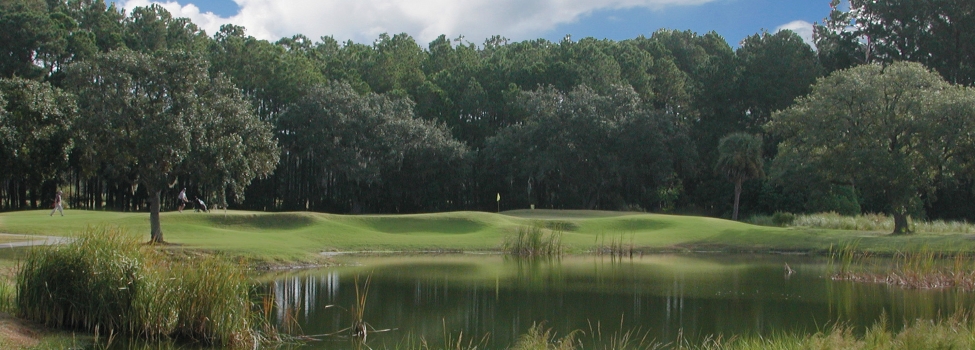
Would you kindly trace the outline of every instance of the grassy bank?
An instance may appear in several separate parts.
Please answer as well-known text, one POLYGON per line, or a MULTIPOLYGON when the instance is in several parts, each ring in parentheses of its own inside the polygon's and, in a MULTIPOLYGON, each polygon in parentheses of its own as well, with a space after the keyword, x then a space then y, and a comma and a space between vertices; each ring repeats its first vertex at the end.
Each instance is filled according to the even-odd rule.
POLYGON ((606 349, 621 350, 636 349, 725 350, 757 350, 761 349, 798 350, 823 349, 866 350, 959 349, 975 349, 975 323, 967 316, 960 314, 941 321, 917 320, 900 329, 894 329, 883 319, 867 329, 858 331, 842 325, 835 325, 810 335, 797 335, 785 333, 764 337, 756 336, 734 337, 726 339, 715 337, 700 343, 692 343, 681 340, 675 343, 660 343, 641 335, 640 331, 631 331, 620 334, 608 335, 605 339, 595 331, 586 332, 580 331, 566 335, 555 334, 541 326, 534 326, 510 349, 519 350, 551 350, 606 349), (598 343, 590 342, 598 339, 598 343))
MULTIPOLYGON (((562 244, 568 253, 593 252, 609 242, 625 240, 626 244, 639 251, 747 251, 751 252, 780 251, 827 252, 831 246, 841 246, 857 240, 859 248, 867 251, 894 252, 926 247, 930 250, 953 252, 975 252, 975 241, 966 233, 920 234, 894 237, 880 231, 856 231, 825 229, 768 227, 712 218, 655 214, 590 211, 521 210, 501 213, 465 212, 407 215, 340 215, 308 212, 272 213, 237 211, 222 213, 165 212, 161 216, 165 239, 179 247, 217 251, 262 260, 300 261, 314 257, 325 251, 363 251, 382 250, 405 251, 441 250, 450 251, 500 251, 505 238, 517 233, 519 228, 541 223, 545 227, 560 227, 562 244)), ((0 232, 22 234, 71 235, 89 226, 115 225, 143 240, 148 240, 148 214, 69 210, 64 217, 49 217, 47 211, 4 212, 0 216, 0 232)))

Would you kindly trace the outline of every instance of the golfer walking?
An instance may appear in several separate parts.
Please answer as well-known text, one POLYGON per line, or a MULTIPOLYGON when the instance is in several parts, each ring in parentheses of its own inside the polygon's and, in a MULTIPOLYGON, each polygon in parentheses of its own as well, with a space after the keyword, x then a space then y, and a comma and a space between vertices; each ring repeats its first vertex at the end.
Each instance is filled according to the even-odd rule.
POLYGON ((52 211, 49 216, 54 216, 52 215, 56 212, 55 211, 59 212, 61 216, 64 216, 63 212, 62 199, 62 191, 59 190, 56 194, 56 195, 54 199, 54 205, 52 211))

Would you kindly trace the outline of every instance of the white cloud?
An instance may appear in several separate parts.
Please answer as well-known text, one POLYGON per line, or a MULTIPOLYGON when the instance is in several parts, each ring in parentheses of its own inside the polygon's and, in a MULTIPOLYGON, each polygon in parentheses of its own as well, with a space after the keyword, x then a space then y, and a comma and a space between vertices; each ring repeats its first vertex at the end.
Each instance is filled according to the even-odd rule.
POLYGON ((791 30, 796 33, 808 44, 815 49, 815 45, 813 39, 813 24, 809 22, 801 20, 796 20, 780 26, 776 28, 776 32, 783 30, 791 30))
POLYGON ((202 0, 162 1, 140 0, 123 0, 123 7, 128 10, 153 3, 161 4, 176 17, 187 17, 211 35, 223 24, 232 23, 245 27, 248 34, 261 39, 275 40, 301 33, 314 40, 322 36, 332 36, 338 41, 350 40, 369 44, 382 33, 408 33, 424 46, 442 33, 451 39, 463 34, 470 41, 478 43, 493 35, 500 35, 516 41, 536 38, 560 24, 570 23, 597 10, 635 8, 639 7, 657 9, 672 6, 699 5, 713 0, 449 0, 235 0, 241 11, 230 17, 221 17, 209 12, 203 13, 188 1, 202 0))

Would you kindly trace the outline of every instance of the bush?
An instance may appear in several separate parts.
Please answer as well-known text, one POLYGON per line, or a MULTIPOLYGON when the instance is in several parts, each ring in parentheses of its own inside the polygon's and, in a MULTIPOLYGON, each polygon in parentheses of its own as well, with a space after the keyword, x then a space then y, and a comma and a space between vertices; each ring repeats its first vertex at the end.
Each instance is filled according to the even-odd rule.
POLYGON ((771 216, 763 214, 756 214, 748 217, 745 221, 750 224, 764 226, 776 226, 771 216))
POLYGON ((792 224, 795 220, 796 216, 794 214, 785 212, 777 212, 773 214, 772 219, 773 224, 777 226, 788 226, 792 224))
POLYGON ((101 236, 92 230, 87 231, 73 243, 65 246, 38 247, 29 252, 17 280, 17 298, 18 310, 23 317, 57 328, 117 330, 132 328, 131 310, 136 295, 143 285, 140 272, 144 261, 136 243, 114 230, 106 230, 101 236))
POLYGON ((240 267, 212 257, 185 261, 174 261, 137 242, 116 228, 96 229, 89 228, 70 245, 35 248, 29 253, 17 278, 17 307, 22 317, 42 323, 49 327, 79 329, 106 334, 119 334, 157 339, 166 338, 199 341, 209 344, 235 347, 252 345, 258 338, 253 326, 255 318, 248 296, 248 284, 240 267))

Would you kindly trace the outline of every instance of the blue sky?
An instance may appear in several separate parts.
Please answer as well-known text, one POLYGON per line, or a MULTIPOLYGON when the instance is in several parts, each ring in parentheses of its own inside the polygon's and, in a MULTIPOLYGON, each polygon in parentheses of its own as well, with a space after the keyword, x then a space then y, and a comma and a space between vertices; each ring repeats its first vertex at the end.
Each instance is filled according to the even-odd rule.
POLYGON ((822 23, 824 18, 828 16, 830 9, 829 0, 728 0, 693 6, 675 7, 657 11, 643 8, 598 11, 573 23, 560 25, 544 37, 549 38, 565 36, 559 33, 569 33, 575 38, 588 36, 618 40, 635 37, 642 34, 647 35, 660 28, 684 30, 691 30, 700 34, 715 31, 734 46, 746 37, 765 30, 771 32, 788 23, 799 20, 809 23, 822 23))
POLYGON ((212 34, 221 24, 232 23, 246 27, 250 35, 269 40, 300 33, 314 39, 328 35, 342 41, 370 42, 383 32, 394 33, 407 32, 423 46, 441 33, 453 38, 463 34, 468 41, 480 44, 488 36, 498 34, 517 41, 538 38, 558 41, 568 34, 574 39, 591 37, 621 40, 649 34, 661 28, 691 30, 701 34, 714 30, 734 46, 747 36, 766 30, 773 32, 788 24, 807 39, 811 37, 811 24, 822 21, 830 13, 829 0, 492 0, 174 0, 121 0, 122 6, 129 9, 153 2, 161 4, 177 16, 188 17, 212 34))

